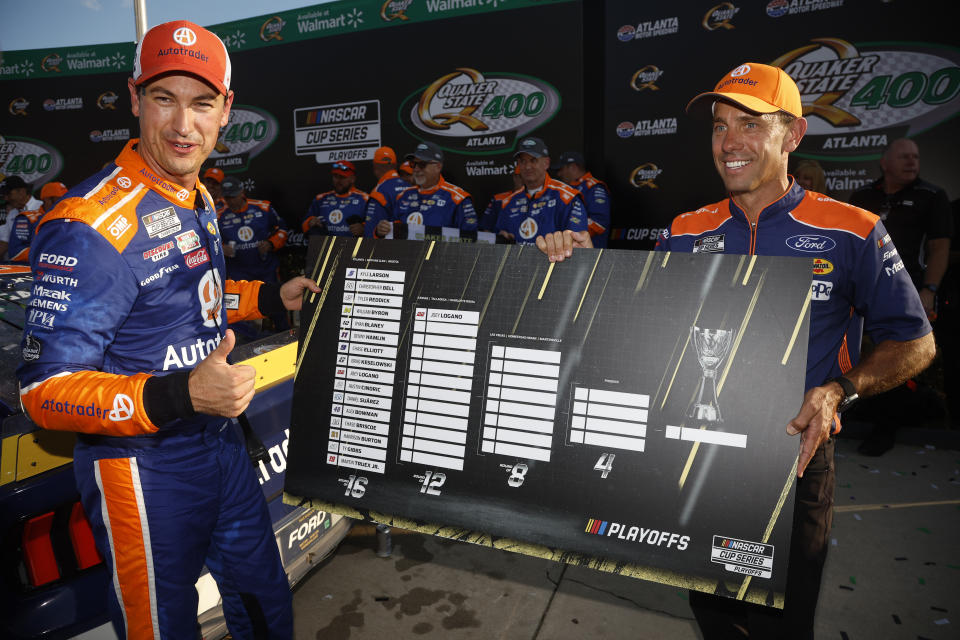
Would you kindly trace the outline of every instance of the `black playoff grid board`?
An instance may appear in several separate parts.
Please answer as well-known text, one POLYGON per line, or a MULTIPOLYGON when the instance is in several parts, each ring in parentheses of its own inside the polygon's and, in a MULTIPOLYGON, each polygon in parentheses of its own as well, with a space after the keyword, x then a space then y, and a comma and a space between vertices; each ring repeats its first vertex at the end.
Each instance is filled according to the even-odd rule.
POLYGON ((812 263, 805 259, 584 249, 553 267, 535 247, 317 238, 308 265, 324 292, 309 296, 303 310, 285 491, 336 512, 763 603, 781 607, 786 577, 798 440, 785 435, 785 427, 803 398, 812 263))

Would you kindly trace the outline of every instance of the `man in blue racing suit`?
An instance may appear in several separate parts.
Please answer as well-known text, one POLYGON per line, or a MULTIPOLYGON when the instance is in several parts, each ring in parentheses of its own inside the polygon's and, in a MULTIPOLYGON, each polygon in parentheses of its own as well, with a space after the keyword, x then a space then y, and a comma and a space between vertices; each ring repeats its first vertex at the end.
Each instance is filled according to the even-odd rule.
POLYGON ((713 109, 713 159, 730 197, 679 216, 658 236, 657 251, 787 256, 812 259, 813 275, 805 394, 798 414, 785 428, 789 435, 802 433, 785 604, 783 611, 691 590, 690 602, 705 638, 741 637, 744 629, 754 638, 812 638, 815 612, 831 526, 834 493, 833 434, 840 430, 838 413, 860 397, 876 394, 899 384, 927 366, 934 355, 933 335, 919 298, 882 223, 876 215, 803 188, 787 173, 788 155, 797 148, 806 130, 799 91, 793 80, 780 68, 747 62, 725 76, 713 91, 696 96, 687 107, 688 111, 713 109), (873 337, 876 349, 860 361, 859 346, 863 328, 873 337))
POLYGON ((388 203, 375 198, 370 200, 364 231, 366 236, 382 238, 392 233, 392 221, 418 225, 457 228, 463 231, 473 231, 477 229, 478 220, 470 194, 461 188, 446 181, 442 175, 444 155, 442 150, 432 143, 419 142, 414 152, 406 155, 412 166, 415 186, 404 190, 398 195, 392 212, 387 209, 388 203))
POLYGON ((533 244, 539 236, 551 236, 556 232, 570 231, 577 235, 587 231, 587 218, 581 194, 578 190, 550 177, 547 173, 550 162, 549 151, 543 141, 532 136, 520 141, 515 157, 524 187, 503 199, 495 227, 498 234, 519 244, 533 244))
POLYGON ((311 204, 302 223, 303 231, 311 235, 327 235, 345 237, 363 237, 368 195, 355 187, 356 172, 354 164, 349 161, 338 161, 332 164, 331 173, 333 190, 317 194, 311 204))
POLYGON ((259 280, 271 283, 278 282, 277 270, 279 262, 276 253, 285 245, 288 234, 287 225, 268 201, 247 198, 242 182, 236 176, 229 176, 222 182, 222 190, 225 206, 218 211, 220 227, 226 260, 227 277, 236 280, 259 280))
POLYGON ((196 583, 205 565, 218 584, 228 629, 234 638, 292 638, 291 597, 264 497, 236 426, 229 419, 243 412, 255 392, 255 369, 227 362, 236 338, 227 323, 285 309, 299 309, 304 290, 320 291, 312 281, 299 277, 281 285, 226 280, 222 241, 212 198, 198 180, 199 168, 215 145, 220 128, 227 124, 233 99, 228 52, 218 36, 186 20, 158 25, 145 34, 136 51, 133 76, 128 82, 133 114, 139 119, 140 138, 131 140, 113 163, 69 191, 39 224, 30 257, 34 280, 21 347, 20 396, 25 412, 42 428, 78 432, 73 464, 79 491, 100 552, 112 577, 106 600, 115 631, 120 638, 198 638, 196 583))

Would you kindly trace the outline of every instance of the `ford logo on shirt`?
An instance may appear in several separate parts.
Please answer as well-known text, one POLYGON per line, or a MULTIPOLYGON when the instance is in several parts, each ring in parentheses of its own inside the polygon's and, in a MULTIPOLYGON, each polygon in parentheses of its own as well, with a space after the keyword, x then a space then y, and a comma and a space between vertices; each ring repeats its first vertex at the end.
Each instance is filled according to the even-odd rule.
POLYGON ((786 245, 795 250, 808 253, 820 253, 830 251, 836 246, 836 242, 830 237, 812 234, 801 234, 792 236, 786 239, 786 245))

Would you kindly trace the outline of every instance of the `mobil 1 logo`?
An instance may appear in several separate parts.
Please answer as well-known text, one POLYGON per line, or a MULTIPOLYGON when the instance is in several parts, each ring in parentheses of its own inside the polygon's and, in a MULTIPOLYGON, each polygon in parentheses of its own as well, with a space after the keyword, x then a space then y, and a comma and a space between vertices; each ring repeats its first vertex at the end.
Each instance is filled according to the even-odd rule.
POLYGON ((318 163, 325 164, 345 160, 353 161, 372 160, 374 151, 381 145, 381 117, 379 99, 300 108, 294 110, 294 126, 295 148, 297 155, 314 155, 318 163))

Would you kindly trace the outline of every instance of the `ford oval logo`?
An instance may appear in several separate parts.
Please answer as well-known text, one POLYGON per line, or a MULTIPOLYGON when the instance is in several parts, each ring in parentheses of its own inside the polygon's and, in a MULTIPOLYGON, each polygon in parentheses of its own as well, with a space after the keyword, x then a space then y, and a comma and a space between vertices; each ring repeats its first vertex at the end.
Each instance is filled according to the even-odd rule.
POLYGON ((786 245, 795 250, 808 253, 820 253, 830 251, 836 246, 836 242, 830 237, 813 234, 802 234, 789 237, 786 241, 786 245))

